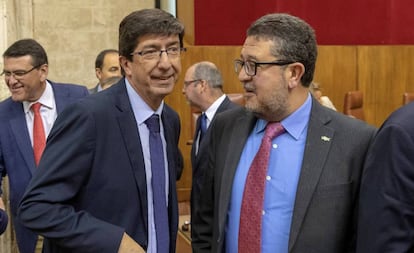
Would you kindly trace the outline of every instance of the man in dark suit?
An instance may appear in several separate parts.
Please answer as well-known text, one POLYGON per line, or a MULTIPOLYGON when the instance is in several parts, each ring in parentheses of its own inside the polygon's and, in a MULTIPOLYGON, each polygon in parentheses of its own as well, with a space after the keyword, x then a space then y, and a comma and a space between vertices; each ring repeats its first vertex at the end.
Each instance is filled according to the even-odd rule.
POLYGON ((33 145, 34 141, 33 136, 34 113, 31 109, 32 105, 38 102, 41 104, 40 110, 45 136, 49 133, 58 114, 69 104, 89 94, 85 86, 56 83, 46 79, 48 74, 48 61, 46 52, 40 44, 32 39, 22 39, 12 44, 3 54, 4 62, 4 68, 2 74, 11 93, 11 97, 0 103, 0 173, 2 177, 8 175, 10 188, 10 208, 19 249, 21 253, 33 253, 36 245, 37 235, 21 225, 20 221, 16 218, 18 205, 33 174, 36 170, 36 166, 33 145))
POLYGON ((95 72, 96 76, 99 81, 97 85, 93 88, 88 91, 93 94, 103 90, 105 88, 104 85, 110 78, 115 77, 121 77, 121 69, 119 61, 119 54, 118 50, 114 49, 105 49, 98 54, 95 61, 95 72))
POLYGON ((191 207, 191 215, 194 215, 200 199, 200 193, 203 176, 207 165, 207 156, 209 133, 208 128, 217 114, 238 106, 234 103, 223 93, 223 80, 220 72, 214 63, 205 61, 196 63, 189 67, 185 74, 183 90, 182 91, 190 105, 200 109, 203 114, 197 119, 191 152, 192 172, 191 207), (205 130, 202 126, 202 118, 205 117, 205 130))
POLYGON ((359 207, 359 215, 357 249, 357 253, 374 252, 414 252, 414 137, 414 104, 413 102, 392 113, 379 130, 368 153, 362 180, 359 207))
POLYGON ((251 25, 241 51, 241 59, 235 61, 235 69, 245 90, 246 107, 218 114, 210 130, 209 157, 201 195, 201 205, 192 222, 194 253, 207 252, 247 252, 338 253, 355 251, 356 210, 360 179, 365 156, 376 129, 361 121, 350 118, 320 105, 310 94, 308 88, 313 78, 317 53, 317 47, 313 29, 301 19, 287 14, 269 14, 260 18, 251 25))
POLYGON ((24 225, 45 237, 44 252, 112 252, 157 252, 170 253, 174 252, 178 226, 178 208, 176 188, 176 172, 179 155, 178 144, 180 129, 180 121, 177 113, 164 103, 164 97, 172 92, 181 70, 181 57, 184 27, 174 16, 160 9, 145 9, 128 14, 121 22, 119 28, 119 42, 120 62, 126 77, 106 90, 90 96, 68 108, 58 117, 50 135, 38 172, 34 176, 20 205, 19 217, 24 225), (153 146, 156 142, 160 142, 158 153, 153 152, 153 146), (156 131, 151 130, 153 124, 161 124, 156 131))

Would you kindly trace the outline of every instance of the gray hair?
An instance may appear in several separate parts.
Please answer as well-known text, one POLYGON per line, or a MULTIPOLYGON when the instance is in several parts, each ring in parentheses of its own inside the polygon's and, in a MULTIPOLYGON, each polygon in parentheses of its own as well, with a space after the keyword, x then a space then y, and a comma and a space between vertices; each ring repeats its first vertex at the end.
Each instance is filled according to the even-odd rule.
POLYGON ((213 63, 209 62, 200 62, 195 66, 194 71, 193 78, 195 79, 206 80, 210 87, 222 89, 223 85, 222 75, 218 69, 213 63))

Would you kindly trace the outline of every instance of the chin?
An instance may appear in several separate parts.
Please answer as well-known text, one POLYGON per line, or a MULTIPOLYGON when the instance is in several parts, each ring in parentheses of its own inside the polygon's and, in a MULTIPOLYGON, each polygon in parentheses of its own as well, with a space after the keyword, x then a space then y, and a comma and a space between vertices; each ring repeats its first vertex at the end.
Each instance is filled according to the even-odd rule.
POLYGON ((249 111, 253 112, 257 112, 258 110, 258 104, 256 103, 246 101, 245 108, 249 111))

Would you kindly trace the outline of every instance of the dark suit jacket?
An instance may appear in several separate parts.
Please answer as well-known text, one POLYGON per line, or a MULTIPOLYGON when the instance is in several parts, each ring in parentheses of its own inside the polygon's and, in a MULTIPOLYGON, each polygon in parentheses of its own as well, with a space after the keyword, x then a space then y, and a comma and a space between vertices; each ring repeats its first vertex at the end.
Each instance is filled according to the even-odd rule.
MULTIPOLYGON (((200 128, 201 117, 198 117, 196 125, 196 129, 193 140, 193 143, 191 151, 192 173, 192 178, 191 201, 191 211, 192 217, 194 214, 199 201, 202 182, 204 172, 207 166, 208 150, 208 141, 210 134, 209 128, 206 132, 198 148, 198 153, 196 156, 196 150, 198 131, 196 130, 200 128)), ((230 101, 227 95, 225 99, 218 108, 213 118, 211 123, 213 122, 217 114, 233 108, 238 107, 238 105, 230 101)))
MULTIPOLYGON (((361 121, 353 119, 324 107, 313 99, 306 144, 301 172, 296 195, 289 239, 289 252, 296 253, 331 253, 352 252, 354 248, 354 233, 356 228, 355 217, 357 199, 361 174, 365 155, 375 131, 373 127, 369 126, 361 121)), ((224 112, 218 115, 211 129, 211 136, 209 160, 209 167, 206 171, 205 178, 203 185, 201 206, 194 219, 192 225, 194 238, 192 242, 194 253, 205 252, 224 252, 227 212, 230 201, 233 178, 245 143, 257 120, 252 114, 242 109, 238 109, 224 112)))
MULTIPOLYGON (((19 217, 24 225, 45 237, 44 252, 91 252, 110 253, 117 252, 123 233, 127 233, 146 250, 148 243, 148 213, 146 179, 144 160, 137 124, 128 98, 124 78, 106 90, 90 96, 68 108, 59 115, 52 130, 37 173, 35 174, 21 203, 19 217)), ((174 252, 178 225, 178 209, 175 178, 177 165, 180 124, 178 114, 165 104, 161 117, 166 137, 169 177, 169 188, 168 203, 171 241, 170 252, 174 252)))
POLYGON ((96 86, 88 90, 90 94, 94 94, 98 92, 98 89, 100 85, 100 84, 99 82, 96 86))
POLYGON ((410 103, 396 111, 383 123, 377 135, 368 154, 361 185, 360 207, 358 229, 357 253, 373 252, 377 253, 394 252, 403 253, 414 252, 414 103, 410 103))
MULTIPOLYGON (((21 253, 33 253, 37 239, 37 235, 22 226, 16 217, 18 205, 31 178, 36 168, 34 158, 33 151, 26 122, 23 106, 21 102, 14 102, 9 98, 0 103, 0 174, 3 176, 8 175, 10 188, 10 207, 18 244, 21 253)), ((89 94, 85 86, 55 83, 48 80, 52 85, 57 111, 59 113, 69 104, 89 94)))

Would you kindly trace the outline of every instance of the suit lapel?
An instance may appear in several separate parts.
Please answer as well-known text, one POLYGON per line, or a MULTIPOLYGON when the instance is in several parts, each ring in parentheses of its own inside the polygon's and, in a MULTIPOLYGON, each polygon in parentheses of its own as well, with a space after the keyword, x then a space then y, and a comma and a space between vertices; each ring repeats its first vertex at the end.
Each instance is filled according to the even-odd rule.
POLYGON ((49 79, 48 81, 52 87, 56 105, 56 110, 58 114, 65 108, 70 101, 69 102, 68 95, 68 91, 61 86, 57 85, 51 81, 49 79))
MULTIPOLYGON (((221 232, 225 231, 227 212, 231 196, 232 189, 234 176, 246 141, 252 130, 257 119, 250 113, 246 112, 235 119, 234 126, 238 126, 231 129, 233 130, 229 139, 230 140, 229 147, 232 147, 232 150, 228 154, 225 162, 226 166, 225 171, 223 172, 220 184, 220 188, 221 196, 219 200, 219 205, 217 210, 219 210, 219 218, 218 222, 219 226, 219 231, 221 232)), ((220 234, 219 237, 220 238, 224 235, 220 234)))
POLYGON ((126 147, 133 172, 141 200, 141 204, 144 223, 147 231, 148 218, 146 179, 144 159, 137 124, 131 107, 129 101, 124 81, 119 81, 123 83, 115 88, 115 104, 119 111, 117 117, 121 134, 126 147))
POLYGON ((305 216, 313 195, 317 187, 319 179, 323 170, 323 166, 327 158, 331 145, 332 138, 334 137, 334 131, 335 130, 325 125, 330 121, 330 117, 324 113, 319 104, 313 99, 310 119, 308 129, 306 145, 297 189, 295 202, 291 226, 289 242, 289 252, 291 251, 295 243, 305 216))
POLYGON ((20 151, 27 166, 33 175, 35 168, 35 163, 33 153, 33 149, 31 143, 24 112, 23 107, 21 103, 13 103, 11 115, 14 115, 14 117, 10 119, 10 125, 18 147, 20 151))
POLYGON ((179 135, 178 137, 177 134, 179 131, 179 125, 173 124, 171 123, 173 122, 171 114, 168 112, 166 103, 164 105, 163 111, 161 116, 164 129, 164 135, 166 143, 166 148, 168 164, 169 186, 168 203, 168 208, 170 223, 170 232, 174 231, 174 230, 178 225, 178 206, 176 188, 177 169, 178 167, 177 161, 178 161, 177 157, 179 156, 177 147, 179 135))
POLYGON ((161 116, 163 124, 164 130, 164 135, 166 143, 167 158, 168 162, 168 167, 170 186, 171 186, 171 179, 175 179, 172 182, 174 182, 176 177, 176 174, 172 175, 172 172, 176 172, 178 165, 176 164, 177 162, 177 157, 174 156, 175 152, 174 151, 174 147, 171 145, 177 142, 173 138, 174 135, 175 137, 173 126, 174 125, 170 123, 168 114, 166 113, 165 106, 167 105, 164 105, 164 109, 161 116))
MULTIPOLYGON (((211 125, 218 114, 225 111, 230 108, 231 108, 232 104, 232 103, 228 97, 226 95, 226 97, 217 109, 217 110, 210 124, 211 125)), ((199 144, 198 149, 198 153, 202 154, 206 154, 208 147, 208 143, 205 141, 201 141, 199 144)), ((204 155, 196 155, 194 150, 191 151, 194 152, 194 164, 193 162, 195 168, 199 167, 199 162, 205 160, 205 159, 201 157, 204 155)), ((196 131, 194 135, 194 139, 192 140, 196 141, 197 139, 198 131, 200 130, 201 118, 202 117, 198 117, 196 124, 196 131)), ((208 128, 203 139, 204 140, 209 140, 210 138, 210 133, 209 128, 208 128)))

